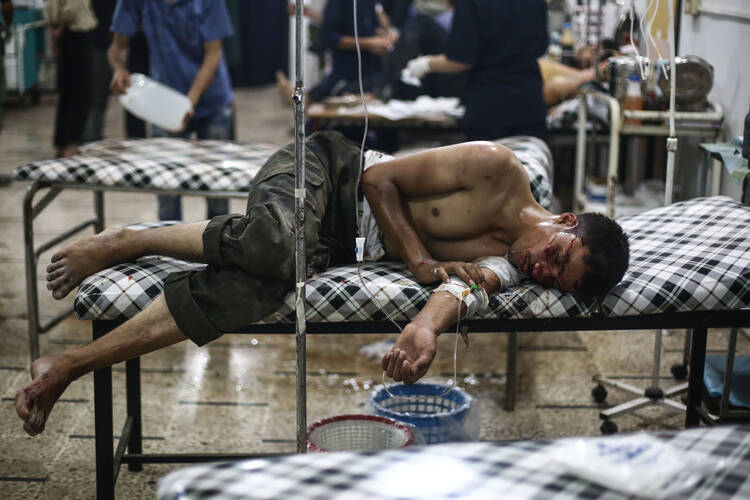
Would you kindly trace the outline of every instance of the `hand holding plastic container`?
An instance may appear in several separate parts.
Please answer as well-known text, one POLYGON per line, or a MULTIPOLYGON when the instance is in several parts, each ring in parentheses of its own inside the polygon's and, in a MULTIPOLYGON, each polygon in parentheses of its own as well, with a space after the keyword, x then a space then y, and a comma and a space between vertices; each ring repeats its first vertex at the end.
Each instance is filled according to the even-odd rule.
POLYGON ((123 94, 119 95, 119 101, 130 113, 167 131, 175 132, 181 129, 185 118, 191 109, 191 101, 187 96, 140 73, 132 73, 130 77, 130 85, 123 94))

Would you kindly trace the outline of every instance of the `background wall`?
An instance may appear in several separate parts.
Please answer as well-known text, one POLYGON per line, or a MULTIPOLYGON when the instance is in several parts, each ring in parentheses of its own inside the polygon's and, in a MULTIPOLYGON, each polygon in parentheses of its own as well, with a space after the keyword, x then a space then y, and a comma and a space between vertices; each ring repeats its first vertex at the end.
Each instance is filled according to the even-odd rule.
MULTIPOLYGON (((750 19, 737 16, 720 15, 700 12, 697 16, 682 13, 679 46, 679 55, 697 55, 707 60, 714 67, 714 83, 709 99, 721 104, 725 113, 724 138, 728 140, 743 134, 744 119, 750 108, 750 58, 747 53, 750 42, 750 19)), ((738 200, 740 195, 740 188, 725 173, 722 180, 722 193, 738 200)), ((742 5, 731 5, 736 12, 744 13, 750 18, 750 2, 743 0, 742 5)), ((721 3, 715 0, 706 4, 717 5, 721 3)))

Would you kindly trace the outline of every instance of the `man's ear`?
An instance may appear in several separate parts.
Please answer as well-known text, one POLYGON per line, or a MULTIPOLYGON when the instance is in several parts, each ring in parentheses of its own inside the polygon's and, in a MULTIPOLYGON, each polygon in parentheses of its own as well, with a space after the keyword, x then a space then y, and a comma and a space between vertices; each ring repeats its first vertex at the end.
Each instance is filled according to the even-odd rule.
POLYGON ((568 227, 568 228, 572 228, 576 227, 578 223, 578 219, 576 215, 570 212, 565 212, 557 217, 555 221, 556 223, 564 225, 568 227))

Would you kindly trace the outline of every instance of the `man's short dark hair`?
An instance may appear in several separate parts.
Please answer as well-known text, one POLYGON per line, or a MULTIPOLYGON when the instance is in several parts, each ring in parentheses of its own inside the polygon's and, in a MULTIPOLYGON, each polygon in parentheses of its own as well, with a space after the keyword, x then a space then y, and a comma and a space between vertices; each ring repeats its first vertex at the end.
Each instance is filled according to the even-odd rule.
POLYGON ((610 218, 598 213, 584 213, 578 215, 578 226, 573 230, 581 239, 582 245, 589 250, 584 260, 586 268, 575 293, 584 299, 589 299, 602 296, 621 280, 628 266, 629 260, 629 245, 628 238, 619 224, 610 218))

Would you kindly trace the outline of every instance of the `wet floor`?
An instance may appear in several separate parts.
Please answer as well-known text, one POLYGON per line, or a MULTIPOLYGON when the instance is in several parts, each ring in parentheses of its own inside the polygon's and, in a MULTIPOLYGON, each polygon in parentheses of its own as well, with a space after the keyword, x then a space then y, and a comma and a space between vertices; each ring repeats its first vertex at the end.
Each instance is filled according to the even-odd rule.
MULTIPOLYGON (((295 349, 293 335, 227 335, 202 349, 186 342, 143 357, 142 363, 144 452, 258 453, 295 451, 295 349)), ((470 349, 458 348, 458 384, 475 399, 474 409, 480 416, 480 440, 506 440, 599 434, 598 405, 591 400, 592 374, 601 373, 620 375, 627 383, 646 385, 651 370, 652 332, 556 332, 521 334, 516 410, 505 412, 507 335, 503 334, 473 334, 470 349)), ((0 189, 0 459, 0 489, 4 498, 94 498, 93 381, 90 374, 74 382, 53 410, 44 434, 33 438, 24 435, 13 405, 16 390, 28 383, 29 354, 27 329, 22 224, 22 200, 29 183, 15 182, 0 189)), ((336 414, 369 412, 368 395, 381 379, 379 363, 359 350, 378 352, 379 342, 394 339, 392 335, 336 335, 311 335, 308 339, 308 423, 336 414)), ((27 108, 9 107, 0 139, 0 173, 9 173, 16 165, 53 156, 51 143, 55 96, 44 96, 41 103, 27 108)), ((291 139, 292 115, 272 87, 237 91, 239 140, 285 143, 291 139)), ((35 237, 39 242, 91 215, 94 198, 87 192, 66 191, 58 197, 37 221, 35 237)), ((157 219, 155 197, 149 194, 107 193, 105 210, 107 226, 157 219)), ((142 472, 121 471, 116 491, 119 498, 153 498, 157 478, 180 465, 146 465, 142 472)), ((42 354, 58 352, 91 340, 91 324, 69 317, 41 339, 42 354)), ((656 407, 616 419, 621 431, 681 428, 684 417, 656 407)), ((453 376, 453 336, 447 333, 440 338, 438 356, 427 377, 444 382, 453 376)), ((661 371, 665 385, 673 384, 668 367, 682 358, 683 332, 676 331, 664 336, 661 371)), ((124 366, 114 366, 115 408, 114 429, 120 429, 124 420, 124 366)), ((50 318, 73 302, 71 297, 57 303, 45 290, 39 299, 43 318, 50 318)), ((122 137, 122 112, 114 99, 107 116, 107 137, 122 137)), ((202 220, 205 206, 201 197, 185 198, 185 219, 202 220)), ((727 331, 715 331, 709 337, 709 349, 719 350, 726 346, 727 331)), ((608 403, 615 404, 630 399, 626 394, 611 390, 608 403)), ((232 211, 243 212, 244 202, 232 200, 232 211)), ((742 336, 740 352, 750 352, 750 343, 742 336)))

